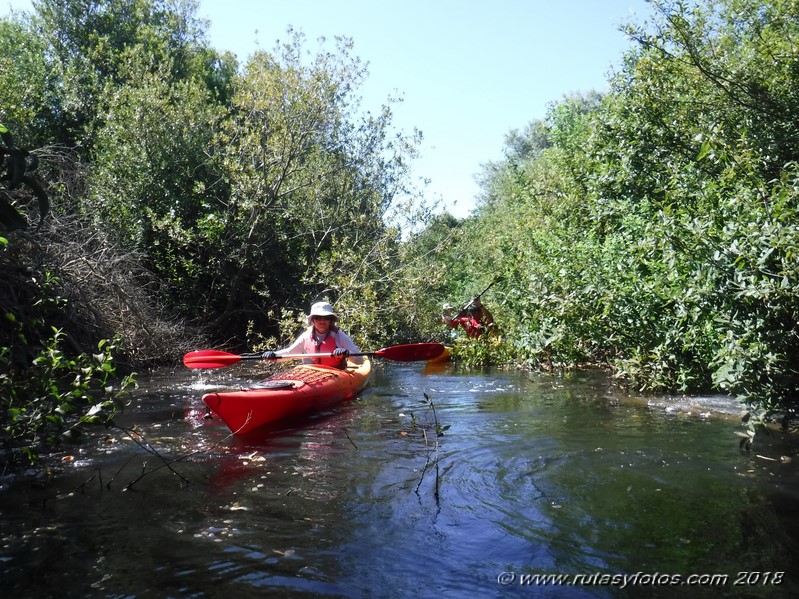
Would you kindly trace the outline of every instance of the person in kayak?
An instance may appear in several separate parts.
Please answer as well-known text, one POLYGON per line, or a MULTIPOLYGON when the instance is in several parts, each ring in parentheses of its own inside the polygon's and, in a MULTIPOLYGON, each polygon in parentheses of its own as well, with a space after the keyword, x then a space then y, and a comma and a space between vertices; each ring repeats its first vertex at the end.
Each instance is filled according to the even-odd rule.
MULTIPOLYGON (((328 353, 333 355, 324 357, 304 358, 303 362, 309 364, 318 364, 330 366, 342 369, 346 367, 347 357, 352 353, 361 352, 349 336, 338 328, 337 324, 340 319, 334 312, 332 306, 326 302, 317 302, 312 305, 307 321, 309 328, 302 333, 289 347, 276 351, 267 351, 262 354, 262 359, 273 360, 283 355, 299 353, 309 354, 318 353, 328 353)), ((349 359, 356 364, 362 364, 363 360, 362 356, 353 356, 349 359)))
POLYGON ((476 296, 469 305, 456 315, 452 317, 452 312, 455 308, 449 304, 445 304, 443 308, 442 322, 452 329, 454 329, 460 326, 465 332, 468 337, 473 338, 478 337, 486 332, 494 330, 494 322, 493 317, 489 311, 482 303, 479 296, 476 296))

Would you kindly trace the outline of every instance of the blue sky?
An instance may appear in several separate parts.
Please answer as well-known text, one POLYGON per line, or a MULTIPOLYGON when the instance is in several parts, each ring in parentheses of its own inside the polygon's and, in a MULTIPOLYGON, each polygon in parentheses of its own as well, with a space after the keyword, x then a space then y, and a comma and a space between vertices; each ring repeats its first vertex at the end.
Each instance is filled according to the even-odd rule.
MULTIPOLYGON (((501 159, 505 134, 545 115, 548 105, 573 92, 604 91, 610 71, 621 64, 622 53, 631 46, 618 28, 625 21, 641 22, 651 13, 646 0, 401 0, 394 2, 365 0, 200 0, 198 15, 210 21, 210 41, 217 50, 234 52, 242 63, 256 49, 271 50, 277 40, 285 40, 289 25, 306 34, 309 50, 316 50, 318 36, 327 36, 329 50, 334 36, 341 35, 354 39, 353 53, 369 64, 369 78, 361 91, 365 109, 376 111, 392 95, 402 95, 403 103, 394 106, 394 127, 407 132, 418 127, 424 135, 420 159, 414 164, 414 177, 431 179, 426 194, 432 199, 441 198, 445 207, 458 217, 469 216, 479 190, 474 178, 484 163, 501 159)), ((30 9, 30 0, 0 0, 0 15, 8 14, 9 7, 30 9)))

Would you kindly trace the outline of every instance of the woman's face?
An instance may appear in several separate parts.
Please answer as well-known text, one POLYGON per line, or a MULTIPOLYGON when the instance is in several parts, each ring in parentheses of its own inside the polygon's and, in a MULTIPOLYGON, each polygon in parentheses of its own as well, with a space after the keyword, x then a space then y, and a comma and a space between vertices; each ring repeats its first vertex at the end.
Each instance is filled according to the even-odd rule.
POLYGON ((316 331, 321 334, 326 334, 329 330, 333 320, 333 317, 327 316, 315 316, 313 319, 313 326, 316 331))

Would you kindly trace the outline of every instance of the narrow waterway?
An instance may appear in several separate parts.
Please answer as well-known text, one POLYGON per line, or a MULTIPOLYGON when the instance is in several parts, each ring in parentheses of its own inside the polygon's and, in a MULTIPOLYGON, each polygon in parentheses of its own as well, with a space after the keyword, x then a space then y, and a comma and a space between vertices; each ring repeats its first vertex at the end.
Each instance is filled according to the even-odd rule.
POLYGON ((117 423, 128 430, 105 430, 56 457, 46 476, 6 477, 0 480, 0 574, 4 597, 453 597, 790 597, 799 590, 798 447, 784 434, 759 435, 753 452, 739 452, 736 431, 740 431, 739 408, 726 398, 631 397, 616 390, 602 373, 582 372, 566 376, 463 372, 451 365, 437 368, 383 361, 376 363, 370 388, 356 400, 297 426, 286 426, 245 439, 233 438, 220 419, 206 419, 200 398, 205 390, 238 385, 257 376, 257 367, 245 364, 200 375, 195 371, 160 372, 144 381, 117 423))

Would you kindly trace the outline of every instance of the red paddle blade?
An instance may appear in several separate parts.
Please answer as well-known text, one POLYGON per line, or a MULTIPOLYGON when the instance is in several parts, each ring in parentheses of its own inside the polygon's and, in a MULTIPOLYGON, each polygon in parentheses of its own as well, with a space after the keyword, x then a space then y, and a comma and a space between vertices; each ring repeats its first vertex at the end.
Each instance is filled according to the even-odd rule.
POLYGON ((207 369, 225 367, 236 363, 241 360, 241 356, 225 352, 214 350, 200 350, 187 353, 182 359, 185 366, 192 369, 207 369))
POLYGON ((439 343, 417 343, 415 344, 409 344, 393 346, 377 350, 374 354, 379 357, 391 360, 402 361, 425 361, 439 356, 445 349, 443 344, 439 343))

